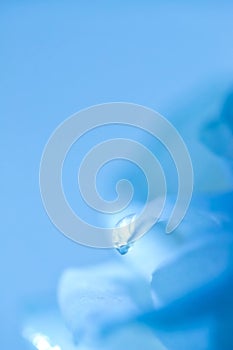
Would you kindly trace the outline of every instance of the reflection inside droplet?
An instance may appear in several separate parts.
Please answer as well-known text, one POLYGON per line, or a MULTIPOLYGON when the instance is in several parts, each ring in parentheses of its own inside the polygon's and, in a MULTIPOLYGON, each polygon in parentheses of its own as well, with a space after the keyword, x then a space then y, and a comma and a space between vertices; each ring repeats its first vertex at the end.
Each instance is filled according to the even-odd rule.
POLYGON ((117 247, 117 251, 122 255, 125 255, 130 249, 132 245, 133 244, 125 244, 127 245, 123 245, 118 248, 117 247))

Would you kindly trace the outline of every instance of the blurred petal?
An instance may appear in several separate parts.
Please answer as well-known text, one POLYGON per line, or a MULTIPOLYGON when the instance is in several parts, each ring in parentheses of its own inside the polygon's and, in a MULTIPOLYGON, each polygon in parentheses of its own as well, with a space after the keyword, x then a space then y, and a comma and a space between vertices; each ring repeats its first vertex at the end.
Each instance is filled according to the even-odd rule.
POLYGON ((182 298, 193 291, 206 285, 211 282, 229 269, 232 270, 233 244, 233 235, 220 235, 220 237, 201 243, 177 257, 166 263, 154 272, 151 285, 153 291, 160 300, 165 304, 174 300, 182 298))
POLYGON ((111 321, 122 320, 136 314, 147 310, 152 307, 152 302, 149 283, 131 268, 118 264, 107 264, 93 267, 89 267, 77 269, 69 269, 64 272, 59 283, 58 294, 59 305, 63 316, 67 324, 74 336, 75 341, 80 342, 80 341, 89 342, 93 340, 97 335, 101 327, 105 326, 111 321))

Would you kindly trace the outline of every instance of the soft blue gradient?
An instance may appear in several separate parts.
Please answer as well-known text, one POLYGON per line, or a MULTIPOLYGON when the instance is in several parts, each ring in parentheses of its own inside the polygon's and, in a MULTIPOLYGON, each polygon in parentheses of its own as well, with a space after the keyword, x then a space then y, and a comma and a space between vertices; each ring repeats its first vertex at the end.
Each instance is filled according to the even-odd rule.
MULTIPOLYGON (((189 144, 196 172, 197 189, 211 191, 216 181, 208 180, 209 174, 200 170, 207 165, 200 160, 202 153, 193 145, 192 136, 197 128, 196 121, 210 119, 218 113, 220 104, 233 80, 233 4, 229 1, 175 1, 120 1, 116 2, 54 1, 3 1, 0 5, 1 51, 0 59, 1 67, 1 193, 2 241, 0 259, 1 286, 0 291, 0 349, 25 349, 20 343, 21 316, 25 306, 31 300, 53 297, 61 271, 66 267, 90 264, 105 260, 113 256, 113 251, 88 249, 73 243, 57 232, 49 220, 42 206, 38 183, 39 163, 45 143, 56 126, 73 113, 88 106, 109 101, 125 101, 137 103, 153 108, 172 120, 189 144)), ((212 173, 223 179, 222 190, 230 189, 232 179, 225 165, 216 157, 208 153, 216 168, 221 170, 212 173)))

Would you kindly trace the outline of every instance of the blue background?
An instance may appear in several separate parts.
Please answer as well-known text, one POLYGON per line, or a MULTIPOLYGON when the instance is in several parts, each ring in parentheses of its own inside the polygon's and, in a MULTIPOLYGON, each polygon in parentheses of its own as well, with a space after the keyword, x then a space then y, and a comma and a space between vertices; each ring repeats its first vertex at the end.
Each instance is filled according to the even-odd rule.
MULTIPOLYGON (((122 101, 138 103, 155 109, 177 125, 183 137, 189 139, 188 126, 215 113, 221 100, 231 85, 233 73, 233 3, 229 1, 120 1, 116 2, 110 1, 1 1, 0 12, 1 53, 0 57, 1 73, 1 201, 0 306, 0 348, 5 349, 20 348, 20 327, 24 306, 30 299, 53 295, 61 271, 68 266, 79 266, 107 259, 113 255, 109 250, 99 250, 78 246, 56 231, 47 216, 41 202, 38 181, 40 159, 44 146, 55 127, 70 115, 83 108, 103 102, 122 101)), ((204 191, 207 185, 205 172, 197 171, 197 190, 204 191)), ((225 190, 230 187, 231 179, 228 173, 222 185, 225 190)), ((193 148, 193 158, 200 158, 193 148)))

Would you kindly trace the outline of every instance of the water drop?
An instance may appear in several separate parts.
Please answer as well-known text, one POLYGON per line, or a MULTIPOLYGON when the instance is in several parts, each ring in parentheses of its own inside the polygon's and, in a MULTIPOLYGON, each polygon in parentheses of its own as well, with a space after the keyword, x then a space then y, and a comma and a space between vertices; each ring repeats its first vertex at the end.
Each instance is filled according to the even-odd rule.
POLYGON ((130 249, 132 245, 133 244, 125 244, 127 245, 123 245, 117 248, 116 248, 118 252, 122 255, 125 255, 130 249))
POLYGON ((135 221, 136 215, 132 214, 127 216, 122 219, 117 223, 116 228, 113 233, 113 238, 115 247, 120 254, 124 255, 128 252, 132 245, 132 241, 131 243, 130 240, 134 234, 135 230, 135 221), (122 228, 120 227, 124 227, 124 230, 119 231, 117 228, 122 228))

